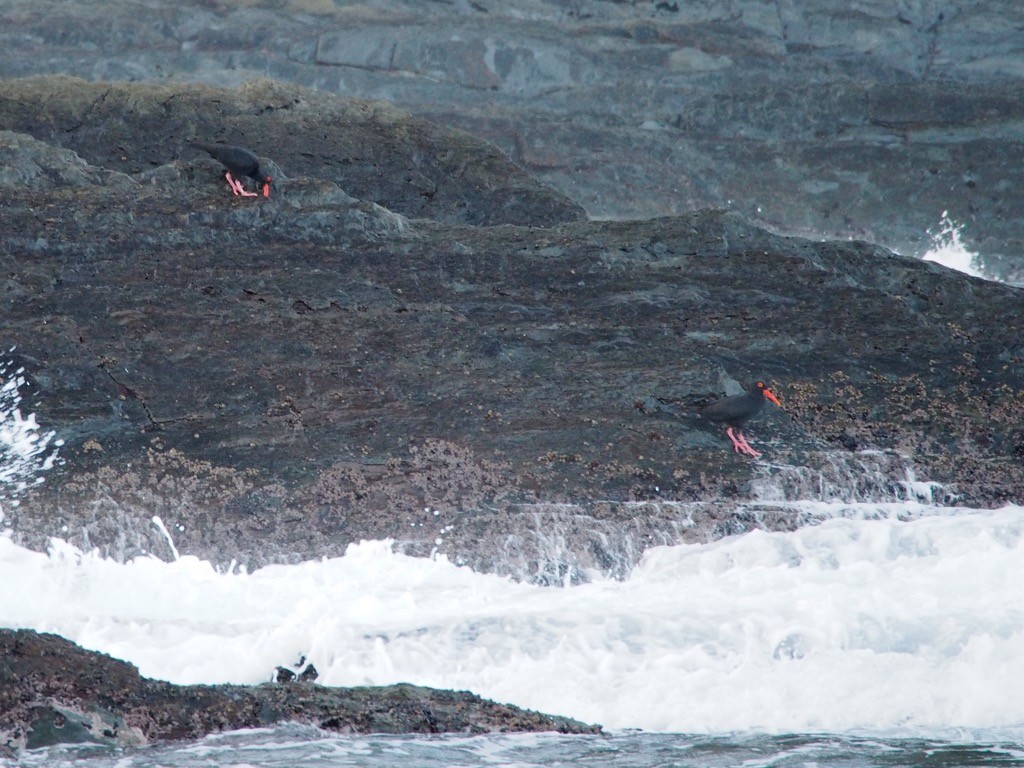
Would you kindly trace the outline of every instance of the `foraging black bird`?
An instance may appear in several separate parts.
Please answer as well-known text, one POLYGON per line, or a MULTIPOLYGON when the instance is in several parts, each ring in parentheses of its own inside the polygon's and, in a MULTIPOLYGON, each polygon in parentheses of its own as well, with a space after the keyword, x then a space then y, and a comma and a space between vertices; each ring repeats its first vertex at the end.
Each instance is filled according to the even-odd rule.
POLYGON ((255 193, 246 191, 239 177, 248 177, 253 179, 262 186, 263 197, 269 197, 270 193, 271 177, 262 171, 257 156, 245 148, 220 144, 210 144, 194 140, 189 142, 194 146, 205 151, 225 167, 225 178, 234 194, 242 196, 259 196, 255 193))
POLYGON ((754 417, 762 410, 766 398, 781 407, 781 403, 762 381, 758 381, 746 387, 743 394, 727 397, 700 409, 699 414, 704 418, 710 421, 727 425, 726 432, 732 442, 735 451, 757 457, 762 454, 751 447, 742 433, 742 428, 745 423, 754 417))

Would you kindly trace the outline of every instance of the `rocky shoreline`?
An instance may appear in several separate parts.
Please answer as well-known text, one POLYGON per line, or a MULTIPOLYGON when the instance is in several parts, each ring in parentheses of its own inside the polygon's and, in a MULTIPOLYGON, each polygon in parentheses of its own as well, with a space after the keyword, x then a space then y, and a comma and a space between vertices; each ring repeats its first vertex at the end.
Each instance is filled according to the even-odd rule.
MULTIPOLYGON (((76 27, 82 5, 42 3, 55 13, 37 45, 65 45, 54 65, 98 81, 46 75, 0 81, 0 289, 4 295, 5 370, 23 369, 22 408, 62 440, 60 463, 2 512, 15 542, 43 550, 52 535, 114 558, 193 556, 251 567, 342 554, 353 541, 388 538, 409 555, 444 554, 454 562, 541 583, 578 581, 594 570, 620 577, 653 545, 705 541, 755 528, 786 530, 812 523, 783 504, 789 498, 911 499, 910 476, 932 481, 941 500, 991 507, 1024 498, 1024 351, 1020 289, 968 277, 861 241, 820 242, 768 232, 757 221, 822 231, 879 233, 905 243, 951 183, 965 196, 998 256, 1018 246, 1014 127, 1020 102, 1000 79, 944 100, 943 83, 888 78, 869 88, 855 78, 821 103, 822 82, 793 93, 791 79, 758 92, 744 77, 729 81, 747 97, 670 107, 665 95, 643 90, 641 128, 612 120, 578 146, 566 135, 594 129, 552 110, 553 94, 516 81, 516 58, 491 85, 486 70, 452 66, 411 109, 262 79, 237 87, 103 82, 104 36, 121 28, 76 27), (735 455, 719 429, 692 417, 700 405, 763 378, 782 399, 748 430, 766 461, 735 455), (189 137, 245 143, 259 154, 276 179, 270 200, 235 199, 227 192, 216 163, 187 145, 189 137), (817 115, 818 124, 794 133, 801 153, 774 134, 741 138, 722 116, 733 104, 748 127, 773 125, 775 111, 753 121, 749 107, 791 93, 791 114, 817 115), (851 134, 869 139, 864 176, 825 167, 851 134), (787 190, 774 210, 725 205, 742 186, 787 190), (764 169, 784 154, 815 170, 782 185, 764 169), (898 223, 882 216, 908 183, 923 190, 898 223), (485 80, 457 86, 470 97, 437 107, 455 72, 474 72, 485 80), (821 104, 869 105, 856 126, 834 118, 857 110, 805 110, 821 104), (535 103, 529 127, 506 121, 525 94, 535 103), (643 220, 591 220, 584 209, 615 218, 671 212, 643 220), (475 128, 505 151, 448 125, 475 128), (862 201, 855 216, 844 213, 844 199, 862 201), (491 114, 480 106, 489 92, 498 106, 491 114), (601 145, 624 148, 607 163, 601 145)), ((0 720, 8 749, 86 738, 134 744, 292 719, 334 729, 410 731, 520 729, 592 730, 590 726, 500 707, 471 696, 406 687, 331 691, 308 684, 180 687, 144 680, 129 666, 35 632, 1 631, 0 720), (84 693, 97 679, 110 684, 97 700, 84 693)), ((639 50, 673 61, 684 81, 720 88, 735 64, 785 56, 842 57, 842 44, 820 49, 815 31, 782 20, 780 51, 750 31, 750 23, 770 37, 776 22, 744 11, 739 28, 644 6, 594 2, 590 18, 562 16, 551 35, 605 40, 625 63, 639 50), (695 30, 715 34, 699 44, 680 45, 695 30)), ((355 50, 327 6, 295 22, 318 41, 313 53, 291 41, 289 71, 360 71, 370 91, 398 75, 372 57, 327 61, 355 50)), ((222 20, 268 25, 278 10, 223 2, 204 12, 222 20)), ((24 47, 42 11, 21 5, 3 57, 24 47)), ((141 76, 178 57, 172 45, 137 60, 141 76)), ((410 19, 396 16, 367 36, 389 40, 410 19)), ((200 35, 212 62, 236 43, 200 35)), ((158 34, 182 35, 178 12, 168 11, 158 34)), ((933 70, 963 75, 965 65, 932 56, 933 70)), ((462 23, 477 17, 485 3, 457 4, 462 23)), ((927 27, 925 10, 900 25, 917 34, 927 27)), ((868 65, 844 63, 847 80, 868 65)), ((474 45, 452 50, 475 62, 474 45)), ((551 7, 536 0, 537 20, 551 7)))
POLYGON ((14 756, 18 751, 62 744, 98 744, 123 747, 137 747, 159 742, 195 739, 214 732, 294 722, 344 734, 389 733, 425 734, 554 731, 565 733, 599 733, 601 728, 491 702, 467 692, 441 691, 410 685, 340 688, 299 681, 258 685, 178 686, 141 677, 134 666, 99 653, 89 652, 58 636, 26 630, 0 630, 0 755, 14 756))
MULTIPOLYGON (((508 167, 474 174, 472 160, 488 151, 459 132, 430 129, 436 143, 380 156, 373 174, 306 177, 298 157, 324 157, 340 135, 357 135, 367 114, 300 88, 268 83, 234 91, 195 86, 101 86, 58 77, 7 83, 0 99, 0 124, 20 129, 0 135, 6 203, 1 210, 12 364, 24 366, 40 421, 64 439, 63 464, 7 515, 18 541, 39 548, 58 530, 74 545, 126 559, 146 551, 170 555, 154 514, 173 526, 177 549, 220 563, 262 564, 336 555, 361 538, 394 538, 410 554, 442 553, 485 570, 508 572, 508 540, 522 577, 619 558, 597 542, 630 537, 624 569, 651 543, 706 540, 753 526, 790 528, 801 522, 781 514, 736 515, 736 502, 773 499, 754 489, 794 468, 826 475, 859 462, 865 448, 895 456, 866 495, 896 493, 909 468, 974 505, 996 505, 1022 497, 1021 292, 857 242, 820 243, 774 235, 722 210, 634 222, 580 221, 578 208, 508 167), (232 198, 212 160, 171 145, 184 133, 205 132, 195 116, 215 112, 245 135, 259 127, 279 180, 269 201, 232 198), (688 417, 700 405, 753 378, 766 378, 783 400, 752 428, 772 463, 736 457, 718 429, 688 417), (465 189, 431 201, 432 220, 383 182, 417 172, 446 176, 458 161, 465 189), (545 564, 534 530, 564 528, 569 563, 545 564), (122 160, 113 163, 111 136, 89 120, 114 121, 122 160), (377 190, 373 203, 346 193, 348 183, 377 190), (473 225, 512 216, 519 224, 473 225), (266 109, 270 97, 290 108, 266 109)), ((394 112, 367 130, 391 147, 423 126, 417 119, 394 112)))
MULTIPOLYGON (((0 16, 12 20, 0 32, 0 78, 60 72, 96 81, 196 82, 231 87, 265 77, 348 98, 384 100, 440 125, 458 127, 499 147, 521 167, 598 218, 632 219, 674 215, 705 208, 731 208, 753 222, 787 233, 869 240, 915 256, 927 250, 945 212, 965 228, 964 239, 994 274, 1024 282, 1024 247, 1019 224, 1024 215, 1024 131, 1023 7, 1014 0, 951 6, 943 3, 864 0, 853 9, 843 0, 755 0, 664 2, 660 0, 455 0, 446 3, 375 0, 187 0, 171 5, 150 2, 105 3, 88 0, 1 0, 0 16)), ((395 178, 418 194, 430 194, 420 178, 395 178)), ((352 196, 378 201, 354 187, 342 185, 352 196)))

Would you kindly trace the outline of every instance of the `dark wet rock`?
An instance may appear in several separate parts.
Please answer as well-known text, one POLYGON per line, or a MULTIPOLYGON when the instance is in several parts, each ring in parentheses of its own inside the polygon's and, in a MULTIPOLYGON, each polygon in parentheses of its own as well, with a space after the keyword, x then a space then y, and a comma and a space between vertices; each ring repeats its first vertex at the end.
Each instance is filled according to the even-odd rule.
MULTIPOLYGON (((186 80, 231 86, 264 77, 352 97, 384 99, 440 124, 458 127, 494 143, 523 168, 581 204, 595 217, 638 218, 725 206, 783 231, 866 239, 916 254, 925 251, 944 211, 966 226, 965 239, 995 272, 1024 281, 1022 133, 1024 118, 1024 11, 1017 0, 964 4, 867 0, 853 8, 842 0, 691 2, 584 0, 480 0, 438 3, 294 0, 189 0, 172 6, 74 0, 1 1, 0 76, 63 72, 95 80, 186 80)), ((406 215, 435 217, 447 206, 428 200, 439 177, 412 162, 394 180, 372 181, 377 155, 365 141, 349 156, 346 139, 340 139, 332 170, 307 175, 331 179, 352 194, 406 215)), ((255 139, 257 126, 228 110, 209 115, 255 139)), ((289 105, 270 98, 260 110, 279 111, 289 105)), ((117 166, 83 154, 88 161, 117 170, 117 166)))
POLYGON ((313 682, 320 676, 313 663, 305 664, 305 656, 297 663, 294 670, 281 666, 276 667, 274 678, 278 683, 283 683, 292 682, 297 680, 301 682, 313 682))
POLYGON ((70 150, 57 148, 36 140, 29 136, 8 131, 0 131, 0 189, 41 190, 75 186, 118 185, 127 190, 138 184, 130 176, 89 165, 70 150))
MULTIPOLYGON (((792 498, 861 500, 915 498, 910 475, 944 484, 935 497, 992 506, 1021 498, 1024 480, 1017 451, 1024 440, 1020 290, 963 276, 862 242, 815 242, 770 234, 733 213, 714 210, 640 222, 568 222, 553 226, 471 226, 409 218, 351 196, 332 182, 290 171, 270 200, 233 198, 208 158, 173 160, 160 185, 139 170, 127 185, 103 183, 103 169, 57 151, 52 155, 85 175, 41 188, 8 188, 0 212, 7 338, 35 391, 28 406, 65 441, 62 465, 6 516, 18 541, 42 549, 53 534, 121 559, 146 552, 173 558, 175 550, 153 518, 161 517, 179 552, 251 566, 342 554, 352 541, 389 538, 411 555, 447 554, 453 561, 549 584, 581 579, 589 570, 625 574, 649 545, 708 540, 755 527, 786 529, 808 522, 772 503, 792 498), (766 460, 757 464, 734 454, 718 428, 688 417, 697 407, 758 377, 767 381, 786 407, 768 407, 746 431, 766 460)), ((195 112, 205 90, 120 86, 118 99, 141 106, 154 99, 195 112)), ((141 147, 152 126, 123 116, 116 127, 125 143, 141 147)), ((47 142, 6 134, 13 159, 46 151, 47 142)), ((317 153, 320 120, 291 139, 317 153)), ((82 156, 104 156, 106 141, 81 147, 82 156)), ((452 154, 440 133, 436 156, 452 154)), ((396 152, 395 173, 409 155, 396 152)))
POLYGON ((440 127, 382 102, 340 100, 308 89, 260 80, 233 91, 200 86, 154 86, 142 90, 121 84, 91 83, 64 77, 37 77, 3 82, 0 92, 0 128, 24 134, 81 156, 70 168, 85 163, 122 174, 138 174, 138 181, 169 190, 205 175, 220 179, 221 165, 187 143, 193 137, 244 145, 263 158, 276 179, 306 177, 322 185, 336 184, 347 193, 405 216, 488 225, 507 223, 543 225, 585 218, 581 207, 530 177, 493 146, 461 132, 440 127))
POLYGON ((134 666, 99 653, 88 651, 58 636, 29 631, 0 629, 0 747, 10 752, 75 742, 135 746, 161 741, 194 739, 219 731, 267 726, 282 722, 299 722, 342 733, 473 733, 529 731, 556 731, 564 733, 599 733, 599 727, 495 703, 466 692, 443 691, 403 684, 390 686, 342 688, 319 686, 307 681, 258 685, 179 686, 142 677, 134 666))
MULTIPOLYGON (((11 366, 25 368, 24 408, 64 439, 63 461, 2 520, 19 542, 42 549, 54 534, 117 558, 184 553, 252 566, 340 554, 359 539, 391 537, 400 549, 553 585, 627 572, 649 546, 814 523, 784 500, 922 499, 992 506, 1024 497, 1021 292, 899 257, 864 242, 812 242, 763 232, 751 220, 794 231, 859 235, 918 253, 944 209, 968 225, 968 241, 1009 276, 1021 275, 1021 68, 1018 2, 954 9, 918 4, 743 3, 585 2, 321 3, 314 0, 133 4, 0 0, 0 74, 71 73, 92 80, 186 80, 243 87, 109 85, 59 77, 0 82, 0 287, 11 366), (765 462, 735 456, 719 432, 688 418, 694 408, 757 376, 784 400, 748 428, 765 462), (234 200, 213 161, 185 147, 191 137, 249 145, 280 181, 270 201, 234 200), (673 216, 640 222, 588 222, 578 202, 597 217, 673 216)), ((126 745, 290 718, 341 729, 576 728, 453 694, 404 687, 331 691, 303 683, 179 688, 141 679, 133 668, 47 636, 0 632, 0 709, 7 747, 91 739, 126 745)))

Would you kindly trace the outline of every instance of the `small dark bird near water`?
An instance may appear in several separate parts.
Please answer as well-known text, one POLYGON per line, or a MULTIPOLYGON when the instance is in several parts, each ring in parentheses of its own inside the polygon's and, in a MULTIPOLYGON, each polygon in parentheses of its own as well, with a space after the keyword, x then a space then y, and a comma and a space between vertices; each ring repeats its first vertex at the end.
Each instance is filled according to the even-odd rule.
POLYGON ((262 196, 269 198, 272 178, 262 171, 257 156, 245 148, 220 144, 211 144, 193 140, 189 142, 194 146, 205 151, 225 167, 224 176, 234 195, 249 197, 256 197, 258 193, 246 191, 239 177, 249 177, 262 186, 262 196))
POLYGON ((750 446, 742 432, 743 425, 758 414, 762 409, 766 398, 781 407, 781 403, 761 380, 746 387, 743 394, 726 397, 699 410, 700 416, 710 421, 727 425, 726 433, 732 442, 735 452, 749 455, 756 458, 762 454, 750 446))

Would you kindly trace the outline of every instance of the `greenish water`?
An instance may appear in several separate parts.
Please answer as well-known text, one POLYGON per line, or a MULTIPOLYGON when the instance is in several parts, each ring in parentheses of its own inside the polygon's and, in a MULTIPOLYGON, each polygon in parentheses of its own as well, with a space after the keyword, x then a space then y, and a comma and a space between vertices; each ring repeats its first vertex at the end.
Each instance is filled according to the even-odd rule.
POLYGON ((364 768, 553 768, 576 766, 588 768, 839 768, 867 768, 981 766, 1024 766, 1024 744, 978 740, 966 734, 963 741, 916 738, 880 738, 828 735, 754 735, 712 736, 627 732, 598 736, 567 736, 548 734, 413 737, 384 735, 343 737, 295 725, 271 729, 228 733, 185 744, 127 751, 104 748, 66 748, 29 752, 13 764, 21 768, 209 768, 269 768, 358 766, 364 768))

